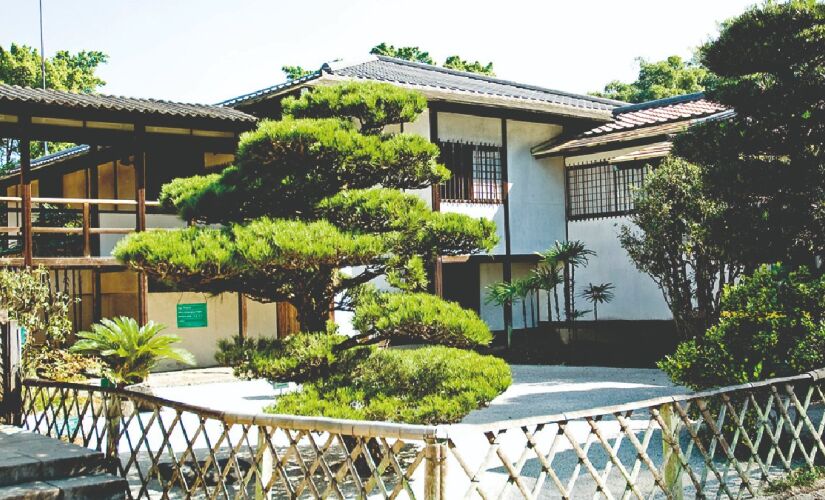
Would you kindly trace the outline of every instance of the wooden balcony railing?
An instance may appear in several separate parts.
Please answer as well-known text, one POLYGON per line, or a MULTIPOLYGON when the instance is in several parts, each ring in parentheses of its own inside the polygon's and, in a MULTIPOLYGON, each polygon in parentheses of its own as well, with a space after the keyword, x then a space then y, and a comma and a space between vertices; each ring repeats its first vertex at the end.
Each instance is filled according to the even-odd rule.
MULTIPOLYGON (((79 259, 87 260, 92 258, 92 235, 103 235, 128 234, 145 228, 145 207, 160 207, 159 201, 147 201, 142 205, 136 200, 111 199, 69 198, 43 197, 32 197, 30 203, 40 205, 47 204, 61 206, 79 206, 81 215, 81 227, 59 227, 39 225, 31 225, 31 234, 47 234, 78 235, 82 236, 82 255, 79 259), (92 206, 108 205, 130 207, 134 205, 135 225, 131 227, 92 227, 92 206)), ((7 207, 7 213, 17 212, 19 225, 0 227, 0 234, 13 235, 23 235, 24 229, 22 223, 27 211, 22 208, 23 198, 14 196, 0 196, 0 203, 5 203, 7 207), (16 208, 10 205, 17 204, 16 208)), ((22 238, 25 246, 26 238, 22 238)), ((20 249, 25 253, 25 248, 20 249)), ((72 259, 70 257, 61 260, 72 259)))

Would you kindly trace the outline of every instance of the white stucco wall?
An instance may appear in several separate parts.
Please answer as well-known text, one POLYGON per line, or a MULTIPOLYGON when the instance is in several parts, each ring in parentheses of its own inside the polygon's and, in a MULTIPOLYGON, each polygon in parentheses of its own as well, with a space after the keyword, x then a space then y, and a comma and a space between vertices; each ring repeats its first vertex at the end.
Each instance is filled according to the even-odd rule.
POLYGON ((479 264, 480 276, 480 316, 488 325, 491 330, 504 330, 504 325, 503 312, 502 307, 486 303, 486 295, 487 287, 494 283, 503 281, 503 268, 502 264, 479 264))
MULTIPOLYGON (((216 296, 192 292, 148 293, 147 311, 150 319, 167 327, 164 333, 178 335, 181 339, 179 346, 192 352, 199 367, 216 366, 214 357, 218 340, 230 338, 238 333, 239 315, 237 293, 224 293, 216 296), (177 328, 177 305, 188 303, 203 303, 207 303, 207 326, 200 328, 177 328)), ((247 335, 251 338, 262 336, 272 337, 276 335, 276 304, 262 304, 247 298, 247 335)), ((166 362, 158 366, 159 371, 180 368, 176 362, 166 362)))
MULTIPOLYGON (((578 291, 591 282, 595 284, 609 282, 613 283, 615 287, 613 301, 599 306, 599 319, 641 320, 666 320, 671 318, 670 312, 658 287, 649 276, 637 270, 619 243, 618 234, 621 226, 629 224, 628 217, 613 217, 601 219, 568 222, 569 240, 582 240, 589 249, 596 252, 597 256, 591 259, 587 267, 576 271, 576 287, 578 291)), ((587 305, 577 298, 577 309, 589 309, 587 305)))
MULTIPOLYGON (((99 215, 101 228, 131 228, 135 227, 136 221, 136 217, 134 213, 124 212, 122 213, 103 213, 99 215)), ((148 229, 157 228, 182 228, 186 226, 186 223, 176 215, 162 214, 146 214, 146 226, 148 229)), ((100 256, 110 256, 115 246, 126 235, 118 234, 102 234, 100 237, 100 256)))
POLYGON ((511 255, 528 254, 547 249, 557 240, 565 240, 565 183, 563 162, 559 159, 534 159, 530 152, 530 148, 541 142, 561 133, 561 126, 508 120, 507 127, 508 179, 510 184, 509 199, 511 247, 511 255))

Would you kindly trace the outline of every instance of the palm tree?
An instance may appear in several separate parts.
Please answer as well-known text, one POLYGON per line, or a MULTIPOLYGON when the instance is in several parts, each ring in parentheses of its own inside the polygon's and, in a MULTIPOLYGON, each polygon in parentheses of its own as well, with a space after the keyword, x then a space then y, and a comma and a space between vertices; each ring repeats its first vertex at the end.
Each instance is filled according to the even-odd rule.
MULTIPOLYGON (((529 276, 522 279, 517 280, 512 283, 515 288, 517 294, 522 305, 523 325, 524 329, 528 328, 527 317, 527 306, 526 304, 528 295, 531 295, 533 288, 533 284, 529 276)), ((532 300, 531 305, 532 307, 532 300)))
POLYGON ((593 304, 594 321, 598 321, 597 306, 599 304, 610 302, 614 297, 613 291, 615 288, 612 283, 604 283, 596 285, 589 283, 581 293, 581 297, 593 304))
POLYGON ((120 317, 112 319, 103 319, 100 324, 93 324, 91 332, 80 332, 76 335, 81 338, 71 347, 70 351, 99 357, 108 366, 112 380, 120 387, 136 383, 142 382, 161 359, 169 359, 189 365, 195 365, 194 356, 187 350, 172 346, 181 339, 174 335, 158 335, 166 326, 150 322, 140 328, 133 318, 120 317))
POLYGON ((563 282, 560 268, 556 265, 552 265, 545 262, 544 264, 533 271, 534 278, 539 288, 547 292, 547 307, 549 320, 552 321, 553 311, 551 304, 551 298, 554 298, 556 319, 561 322, 559 305, 558 288, 563 282))
MULTIPOLYGON (((519 292, 514 282, 498 282, 487 286, 487 292, 485 300, 485 304, 492 304, 506 308, 510 308, 513 304, 519 300, 519 292)), ((508 340, 509 338, 509 330, 513 325, 504 325, 508 330, 508 340)))
POLYGON ((556 241, 552 247, 546 251, 539 254, 545 263, 561 267, 563 273, 564 287, 564 295, 565 317, 568 322, 574 320, 575 302, 573 294, 575 287, 575 270, 577 267, 584 266, 589 262, 589 257, 597 255, 594 251, 587 249, 584 243, 579 240, 574 240, 562 242, 556 241))

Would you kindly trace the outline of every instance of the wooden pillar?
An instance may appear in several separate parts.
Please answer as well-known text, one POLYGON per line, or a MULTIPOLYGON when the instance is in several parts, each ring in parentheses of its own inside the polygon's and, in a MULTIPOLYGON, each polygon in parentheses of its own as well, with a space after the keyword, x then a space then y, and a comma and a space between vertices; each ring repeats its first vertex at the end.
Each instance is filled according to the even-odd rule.
MULTIPOLYGON (((443 260, 440 255, 435 258, 433 273, 433 286, 432 284, 433 293, 439 297, 443 297, 443 260)), ((430 141, 434 143, 438 141, 438 112, 430 106, 429 114, 430 141)), ((437 184, 433 184, 431 189, 432 205, 432 210, 436 212, 440 211, 440 186, 437 184)))
POLYGON ((9 320, 7 310, 0 310, 0 356, 0 368, 2 368, 0 382, 3 395, 2 401, 3 416, 7 424, 18 426, 22 425, 22 389, 20 381, 21 357, 20 359, 21 348, 16 326, 9 320))
POLYGON ((247 303, 245 295, 242 293, 238 293, 238 334, 240 339, 246 339, 247 337, 248 326, 247 303))
MULTIPOLYGON (((136 231, 141 232, 146 230, 146 200, 145 195, 146 157, 144 134, 144 127, 135 125, 136 141, 136 147, 134 153, 135 185, 135 199, 137 200, 136 223, 136 231)), ((138 321, 141 326, 148 322, 148 312, 147 308, 148 294, 148 281, 144 272, 138 272, 138 321)))
POLYGON ((27 127, 30 118, 21 116, 20 119, 24 131, 19 140, 20 148, 20 175, 19 179, 20 185, 20 195, 22 199, 22 220, 21 224, 24 266, 27 267, 32 267, 33 257, 32 220, 31 167, 31 158, 30 139, 27 127))
MULTIPOLYGON (((503 281, 509 284, 512 280, 511 241, 510 233, 508 162, 507 133, 507 118, 501 118, 501 144, 502 194, 505 249, 505 254, 503 262, 503 281)), ((505 327, 508 337, 508 347, 509 345, 513 322, 513 313, 512 304, 504 306, 504 321, 505 327)))

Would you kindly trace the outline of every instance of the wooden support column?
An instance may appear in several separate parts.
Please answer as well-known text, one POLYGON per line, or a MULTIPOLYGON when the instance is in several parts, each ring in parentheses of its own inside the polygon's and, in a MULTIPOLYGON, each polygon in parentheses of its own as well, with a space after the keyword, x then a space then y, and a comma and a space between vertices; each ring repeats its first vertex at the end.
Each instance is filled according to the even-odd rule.
POLYGON ((22 425, 22 402, 20 342, 17 332, 16 325, 9 321, 7 310, 0 310, 0 388, 4 397, 0 401, 0 406, 3 410, 2 414, 7 424, 18 426, 22 425))
MULTIPOLYGON (((134 153, 135 185, 135 197, 137 201, 136 222, 136 231, 141 232, 146 230, 146 195, 145 191, 146 161, 146 157, 144 131, 145 127, 136 125, 135 128, 136 147, 134 153)), ((138 321, 141 326, 148 322, 148 312, 147 308, 148 294, 148 281, 144 272, 138 272, 138 321)))
MULTIPOLYGON (((503 262, 503 281, 509 284, 512 280, 511 241, 510 233, 509 200, 508 154, 507 141, 507 118, 501 118, 501 142, 502 146, 501 153, 502 185, 503 219, 504 224, 505 254, 503 262)), ((505 327, 508 337, 508 346, 509 348, 510 338, 513 322, 513 315, 512 304, 504 306, 504 321, 505 327)))
MULTIPOLYGON (((437 256, 434 263, 433 276, 433 286, 432 284, 433 293, 439 297, 443 297, 443 260, 441 256, 437 256)), ((430 106, 429 114, 430 141, 434 143, 438 141, 438 112, 430 106)), ((432 205, 432 210, 436 212, 440 211, 440 186, 437 184, 433 184, 431 189, 432 205)))
POLYGON ((33 259, 32 216, 31 169, 31 154, 29 133, 27 129, 31 118, 21 116, 19 119, 23 128, 24 132, 19 140, 20 160, 20 195, 22 199, 22 219, 21 223, 24 267, 31 267, 33 259))
POLYGON ((245 295, 242 293, 238 293, 238 334, 240 339, 247 339, 248 324, 248 320, 247 303, 245 295))

